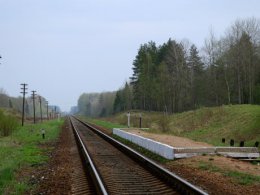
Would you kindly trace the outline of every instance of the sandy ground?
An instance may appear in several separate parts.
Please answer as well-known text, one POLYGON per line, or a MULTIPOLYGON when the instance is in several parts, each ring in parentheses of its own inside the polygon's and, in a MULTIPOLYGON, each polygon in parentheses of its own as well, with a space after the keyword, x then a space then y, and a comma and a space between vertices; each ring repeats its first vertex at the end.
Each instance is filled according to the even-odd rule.
POLYGON ((211 147, 212 145, 205 143, 201 142, 197 142, 187 138, 170 135, 168 135, 149 133, 141 130, 131 129, 124 129, 125 131, 141 136, 157 141, 163 143, 167 144, 174 147, 211 147))

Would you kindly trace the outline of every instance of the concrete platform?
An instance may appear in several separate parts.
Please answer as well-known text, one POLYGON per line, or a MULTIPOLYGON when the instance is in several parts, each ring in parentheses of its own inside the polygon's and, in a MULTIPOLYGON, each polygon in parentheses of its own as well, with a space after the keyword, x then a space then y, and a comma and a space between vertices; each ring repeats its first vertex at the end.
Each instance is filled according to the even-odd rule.
POLYGON ((115 128, 113 130, 113 134, 128 140, 136 144, 153 152, 167 159, 174 159, 173 147, 166 144, 161 143, 144 137, 129 133, 119 129, 115 128))
POLYGON ((229 157, 238 158, 258 158, 260 157, 259 153, 258 148, 254 147, 173 147, 166 144, 155 141, 144 137, 127 132, 120 129, 114 128, 112 133, 130 141, 155 153, 167 159, 184 158, 200 155, 207 154, 215 155, 217 154, 229 157))
POLYGON ((216 154, 219 154, 225 156, 236 158, 259 158, 259 153, 258 148, 254 147, 216 147, 216 154))

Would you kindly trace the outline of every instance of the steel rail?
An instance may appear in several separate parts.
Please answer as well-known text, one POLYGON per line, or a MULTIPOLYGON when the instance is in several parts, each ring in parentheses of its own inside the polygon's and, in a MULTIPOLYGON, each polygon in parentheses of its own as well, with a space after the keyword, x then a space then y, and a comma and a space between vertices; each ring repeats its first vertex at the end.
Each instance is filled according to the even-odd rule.
POLYGON ((87 164, 91 171, 91 174, 92 178, 94 181, 95 186, 99 194, 108 195, 108 193, 96 168, 85 146, 77 130, 75 125, 73 123, 70 117, 69 117, 71 125, 72 125, 73 131, 75 135, 77 140, 78 140, 78 143, 85 160, 87 161, 87 164))
POLYGON ((77 118, 77 117, 73 116, 73 118, 74 118, 90 129, 97 134, 110 143, 115 146, 119 149, 133 158, 138 162, 141 164, 146 165, 144 166, 147 170, 148 169, 159 177, 167 183, 174 186, 180 192, 184 194, 196 194, 205 195, 209 194, 207 193, 196 186, 190 183, 184 179, 171 172, 159 165, 149 159, 131 148, 125 145, 111 137, 102 132, 88 123, 84 122, 77 118))

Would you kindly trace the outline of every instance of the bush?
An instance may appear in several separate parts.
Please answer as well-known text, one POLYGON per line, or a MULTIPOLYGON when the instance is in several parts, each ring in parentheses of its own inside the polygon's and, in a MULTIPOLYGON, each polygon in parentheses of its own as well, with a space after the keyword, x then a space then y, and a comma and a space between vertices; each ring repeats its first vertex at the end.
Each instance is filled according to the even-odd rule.
POLYGON ((16 118, 12 116, 5 115, 1 109, 0 111, 0 136, 8 136, 17 128, 18 124, 18 122, 16 118))
POLYGON ((164 132, 168 132, 170 129, 170 117, 167 115, 163 115, 159 117, 158 126, 159 124, 160 129, 164 132))

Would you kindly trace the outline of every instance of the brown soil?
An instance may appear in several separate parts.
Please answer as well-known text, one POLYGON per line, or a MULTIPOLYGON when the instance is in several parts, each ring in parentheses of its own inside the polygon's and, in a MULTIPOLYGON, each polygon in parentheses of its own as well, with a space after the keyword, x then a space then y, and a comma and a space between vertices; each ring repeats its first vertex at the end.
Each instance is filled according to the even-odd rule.
POLYGON ((36 188, 29 192, 29 194, 51 194, 55 195, 66 194, 70 194, 71 187, 70 183, 71 177, 70 175, 72 171, 71 164, 70 150, 72 146, 72 138, 71 133, 68 133, 69 130, 66 121, 62 128, 62 130, 59 139, 55 144, 55 149, 51 153, 51 158, 49 162, 45 165, 38 168, 32 173, 30 181, 33 184, 38 184, 36 188))
MULTIPOLYGON (((175 161, 171 161, 164 166, 171 171, 184 178, 195 185, 200 187, 205 190, 210 194, 249 194, 247 195, 254 194, 260 194, 260 184, 256 183, 251 185, 242 185, 237 183, 233 178, 225 176, 222 172, 215 172, 208 170, 201 170, 199 167, 199 163, 202 162, 209 161, 209 157, 203 157, 195 157, 187 159, 183 159, 175 161)), ((221 156, 219 160, 223 160, 221 156)), ((217 159, 216 156, 212 158, 217 159)), ((236 162, 239 164, 241 162, 236 162)), ((229 166, 225 167, 226 168, 229 166)))
POLYGON ((175 162, 181 163, 180 164, 195 168, 198 168, 202 163, 206 164, 205 163, 211 166, 215 166, 220 169, 223 170, 230 171, 234 171, 248 174, 258 176, 260 176, 260 165, 254 165, 248 162, 243 161, 236 159, 219 156, 198 156, 194 157, 185 159, 181 159, 175 162))

